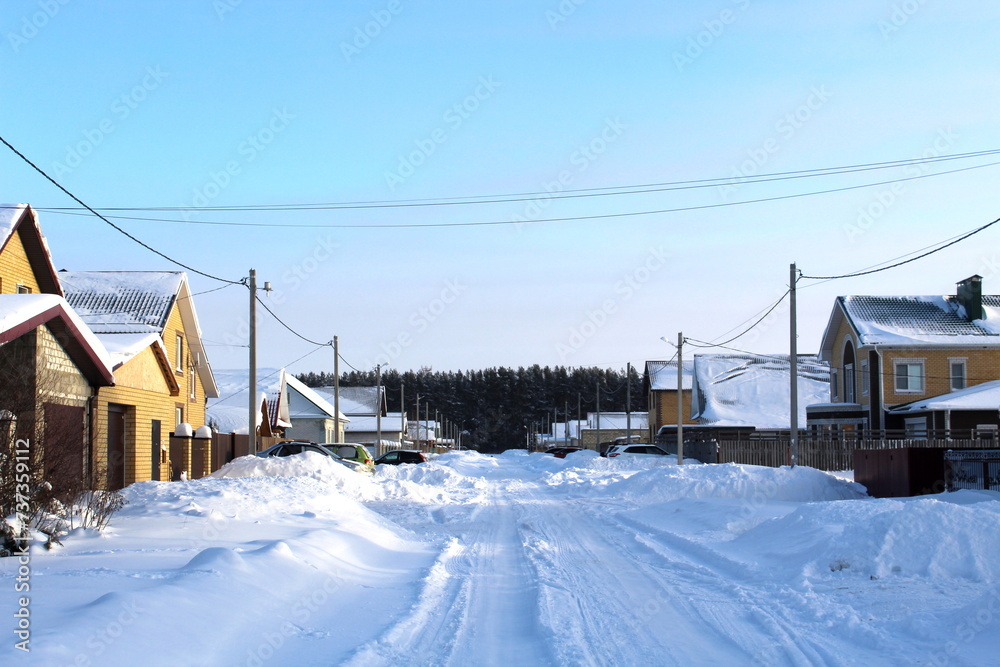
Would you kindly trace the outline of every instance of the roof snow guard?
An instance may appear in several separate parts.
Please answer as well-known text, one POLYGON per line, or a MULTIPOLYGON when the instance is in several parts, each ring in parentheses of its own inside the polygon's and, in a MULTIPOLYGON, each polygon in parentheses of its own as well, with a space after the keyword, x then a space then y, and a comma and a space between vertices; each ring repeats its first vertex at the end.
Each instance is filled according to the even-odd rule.
POLYGON ((60 278, 69 303, 95 333, 162 333, 183 276, 181 272, 60 272, 60 278))

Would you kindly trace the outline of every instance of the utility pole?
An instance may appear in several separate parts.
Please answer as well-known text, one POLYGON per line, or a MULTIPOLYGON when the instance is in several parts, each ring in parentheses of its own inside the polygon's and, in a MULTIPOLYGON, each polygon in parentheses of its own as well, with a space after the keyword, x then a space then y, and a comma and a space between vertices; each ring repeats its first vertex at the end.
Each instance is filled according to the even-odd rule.
POLYGON ((256 339, 256 269, 250 269, 249 278, 249 292, 250 296, 249 311, 249 387, 250 387, 248 432, 249 438, 249 454, 256 454, 258 450, 257 439, 257 416, 260 409, 257 392, 256 339))
MULTIPOLYGON (((405 386, 403 381, 401 379, 400 386, 401 425, 401 440, 405 440, 407 435, 407 426, 405 402, 405 386)), ((400 445, 402 445, 401 441, 400 445)))
POLYGON ((678 465, 683 465, 683 423, 684 419, 683 412, 683 366, 682 351, 684 339, 683 335, 680 331, 678 334, 677 353, 677 461, 678 465))
POLYGON ((415 418, 416 428, 415 432, 416 434, 415 439, 418 450, 421 448, 420 443, 420 395, 421 394, 417 393, 415 401, 415 418))
POLYGON ((375 449, 376 453, 380 453, 382 449, 382 440, 381 421, 383 401, 382 399, 381 376, 381 364, 377 364, 376 369, 377 406, 376 413, 377 440, 375 449))
POLYGON ((626 426, 627 434, 626 443, 631 445, 631 386, 630 382, 631 374, 631 366, 630 362, 627 362, 626 383, 627 392, 626 411, 626 426))
POLYGON ((335 427, 334 442, 339 444, 341 440, 340 436, 341 432, 341 426, 339 404, 339 340, 336 334, 333 339, 334 355, 334 397, 335 419, 335 427))
POLYGON ((429 402, 425 402, 425 406, 424 414, 425 412, 424 426, 424 430, 428 445, 430 444, 429 419, 429 402))
POLYGON ((564 445, 569 445, 569 419, 568 404, 568 400, 564 401, 565 415, 565 419, 566 419, 564 431, 564 445))
POLYGON ((581 407, 582 405, 581 392, 578 392, 577 421, 577 436, 580 446, 582 446, 582 418, 581 407))
POLYGON ((600 454, 601 442, 600 414, 600 383, 599 380, 596 384, 596 450, 600 454))
POLYGON ((791 263, 790 268, 790 284, 789 288, 790 302, 790 461, 792 469, 796 466, 798 450, 798 395, 797 378, 798 374, 797 361, 797 326, 796 303, 796 288, 797 276, 796 263, 791 263))

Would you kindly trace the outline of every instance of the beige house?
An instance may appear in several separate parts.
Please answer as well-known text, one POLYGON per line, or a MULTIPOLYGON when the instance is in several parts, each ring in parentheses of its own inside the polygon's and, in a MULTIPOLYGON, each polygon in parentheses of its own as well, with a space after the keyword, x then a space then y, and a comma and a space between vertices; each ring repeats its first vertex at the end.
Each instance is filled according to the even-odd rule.
POLYGON ((906 429, 913 433, 925 432, 930 429, 951 429, 950 413, 942 412, 930 421, 926 415, 895 416, 899 411, 888 412, 891 408, 958 391, 988 381, 1000 379, 1000 295, 982 295, 981 276, 975 275, 960 282, 955 295, 909 296, 843 296, 837 298, 823 337, 820 355, 832 368, 830 403, 807 406, 808 424, 813 430, 906 429))
POLYGON ((187 424, 196 429, 206 424, 205 408, 207 398, 218 397, 218 392, 201 338, 201 333, 186 275, 181 272, 122 271, 118 272, 59 272, 59 278, 69 303, 107 349, 111 359, 115 376, 115 386, 99 389, 93 409, 95 457, 106 465, 106 487, 114 489, 142 480, 170 480, 168 440, 179 424, 187 424))

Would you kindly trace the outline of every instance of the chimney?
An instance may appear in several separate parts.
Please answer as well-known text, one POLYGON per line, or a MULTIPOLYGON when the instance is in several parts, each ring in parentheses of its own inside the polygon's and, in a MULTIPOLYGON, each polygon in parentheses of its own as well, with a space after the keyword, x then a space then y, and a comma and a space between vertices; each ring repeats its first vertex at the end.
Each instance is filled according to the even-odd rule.
POLYGON ((982 294, 982 277, 978 275, 974 275, 958 283, 957 296, 959 303, 964 307, 968 321, 983 319, 982 294))

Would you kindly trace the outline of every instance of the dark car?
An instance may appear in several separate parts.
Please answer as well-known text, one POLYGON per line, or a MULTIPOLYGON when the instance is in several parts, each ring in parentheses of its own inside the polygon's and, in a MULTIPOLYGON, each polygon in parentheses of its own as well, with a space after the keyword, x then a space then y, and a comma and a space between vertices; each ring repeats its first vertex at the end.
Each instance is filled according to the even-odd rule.
POLYGON ((406 464, 415 464, 427 462, 425 458, 421 452, 410 450, 391 450, 375 460, 375 464, 387 464, 391 465, 406 464))
POLYGON ((565 458, 567 454, 582 450, 582 447, 566 446, 561 446, 559 447, 552 447, 544 451, 545 454, 551 454, 557 458, 565 458))

